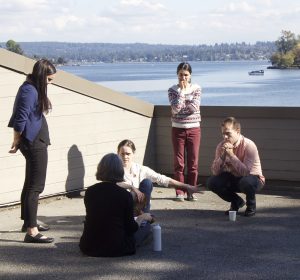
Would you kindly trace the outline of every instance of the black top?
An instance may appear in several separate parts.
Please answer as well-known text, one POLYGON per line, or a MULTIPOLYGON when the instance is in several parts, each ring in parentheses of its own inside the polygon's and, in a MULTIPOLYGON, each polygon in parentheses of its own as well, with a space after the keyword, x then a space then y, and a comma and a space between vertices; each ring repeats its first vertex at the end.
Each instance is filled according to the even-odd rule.
POLYGON ((33 141, 38 141, 38 140, 46 144, 46 145, 50 145, 50 141, 48 125, 46 119, 44 115, 42 115, 42 125, 40 130, 35 140, 33 141))
POLYGON ((23 133, 21 136, 21 140, 24 144, 36 149, 43 148, 44 148, 51 144, 50 142, 48 125, 46 119, 44 115, 42 115, 42 124, 37 136, 36 137, 33 142, 31 142, 23 136, 23 133))
POLYGON ((134 234, 138 229, 138 225, 135 221, 133 215, 133 200, 131 194, 126 190, 113 183, 107 182, 101 182, 90 187, 86 190, 84 201, 86 209, 86 215, 83 233, 81 237, 79 246, 82 252, 90 256, 101 257, 114 257, 135 254, 135 245, 134 234))

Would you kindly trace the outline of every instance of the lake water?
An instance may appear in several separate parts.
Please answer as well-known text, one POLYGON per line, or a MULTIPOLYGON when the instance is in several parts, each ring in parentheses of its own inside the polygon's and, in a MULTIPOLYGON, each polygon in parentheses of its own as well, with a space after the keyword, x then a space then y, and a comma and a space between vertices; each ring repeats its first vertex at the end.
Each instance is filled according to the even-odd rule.
MULTIPOLYGON (((266 61, 231 61, 229 62, 191 62, 193 70, 192 77, 192 83, 198 83, 202 88, 202 95, 201 104, 211 106, 275 106, 300 107, 300 70, 282 70, 266 69, 271 64, 266 61), (264 76, 254 76, 248 75, 248 71, 264 69, 264 76)), ((109 88, 116 90, 157 105, 168 105, 167 89, 177 82, 176 70, 178 63, 103 63, 101 64, 75 66, 64 66, 59 68, 63 70, 79 76, 109 88)))

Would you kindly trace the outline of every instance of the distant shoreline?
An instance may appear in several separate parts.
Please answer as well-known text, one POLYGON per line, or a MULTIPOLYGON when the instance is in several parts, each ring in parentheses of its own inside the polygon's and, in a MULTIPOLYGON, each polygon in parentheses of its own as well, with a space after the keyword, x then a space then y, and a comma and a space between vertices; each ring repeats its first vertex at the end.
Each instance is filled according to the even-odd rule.
POLYGON ((271 69, 284 70, 300 70, 300 66, 286 67, 272 66, 268 66, 267 69, 271 69))
MULTIPOLYGON (((155 62, 171 62, 194 61, 216 61, 253 60, 269 60, 272 55, 276 50, 276 46, 274 42, 258 42, 254 44, 238 43, 223 43, 212 45, 207 45, 203 44, 197 45, 184 45, 144 44, 140 43, 132 44, 87 43, 39 42, 18 42, 21 48, 26 56, 37 59, 40 58, 46 58, 56 62, 59 64, 67 62, 72 64, 88 62, 155 62)), ((4 46, 4 43, 0 43, 0 45, 4 46)))

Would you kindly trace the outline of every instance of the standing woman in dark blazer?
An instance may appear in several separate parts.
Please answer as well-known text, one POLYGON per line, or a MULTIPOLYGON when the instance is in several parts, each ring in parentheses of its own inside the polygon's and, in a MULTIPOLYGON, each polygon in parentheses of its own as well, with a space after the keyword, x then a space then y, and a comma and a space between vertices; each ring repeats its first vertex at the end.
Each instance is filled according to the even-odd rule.
POLYGON ((28 75, 26 80, 19 88, 14 104, 13 113, 9 122, 8 126, 14 128, 14 135, 10 153, 16 153, 19 149, 25 158, 26 164, 25 180, 21 196, 21 218, 24 222, 22 229, 23 232, 27 232, 23 242, 32 243, 52 243, 54 239, 40 234, 40 231, 45 231, 50 228, 37 224, 37 214, 39 194, 43 192, 45 184, 48 159, 48 153, 47 148, 50 142, 48 127, 44 113, 48 113, 52 107, 47 95, 47 85, 51 83, 55 76, 56 70, 53 64, 47 60, 41 59, 35 63, 31 74, 28 75))

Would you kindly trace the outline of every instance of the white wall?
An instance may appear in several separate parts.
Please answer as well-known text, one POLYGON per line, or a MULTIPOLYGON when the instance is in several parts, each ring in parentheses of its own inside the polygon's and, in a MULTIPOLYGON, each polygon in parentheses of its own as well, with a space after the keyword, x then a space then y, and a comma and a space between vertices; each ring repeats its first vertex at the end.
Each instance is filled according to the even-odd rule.
MULTIPOLYGON (((138 162, 143 162, 151 122, 151 118, 98 100, 55 85, 50 85, 48 89, 49 97, 53 105, 53 111, 46 116, 49 127, 51 143, 49 147, 49 161, 45 191, 42 196, 63 192, 67 189, 76 189, 88 186, 96 182, 95 175, 97 164, 103 155, 110 152, 116 152, 117 143, 128 137, 135 142, 138 152, 136 158, 138 162)), ((25 79, 25 75, 5 68, 0 67, 0 168, 0 205, 14 202, 19 200, 24 179, 25 165, 24 159, 20 152, 16 154, 9 154, 8 151, 12 142, 13 132, 7 125, 12 112, 13 104, 18 88, 25 79)))

